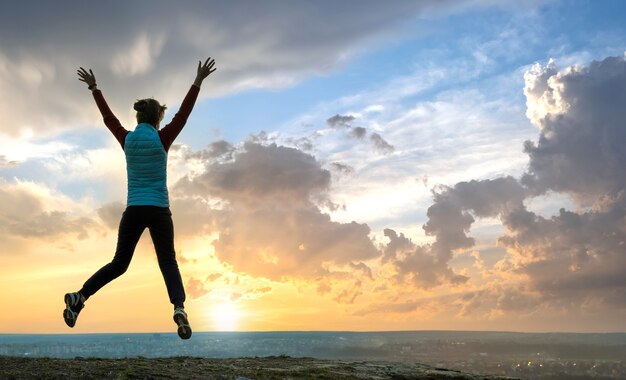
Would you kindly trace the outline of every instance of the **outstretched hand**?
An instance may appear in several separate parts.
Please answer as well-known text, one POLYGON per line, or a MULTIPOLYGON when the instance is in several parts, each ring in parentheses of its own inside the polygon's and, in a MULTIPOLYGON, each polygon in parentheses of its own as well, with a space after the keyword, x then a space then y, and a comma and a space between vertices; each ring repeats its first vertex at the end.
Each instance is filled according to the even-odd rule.
POLYGON ((87 84, 89 88, 96 85, 96 79, 91 69, 90 68, 88 73, 83 67, 79 67, 81 68, 77 71, 79 77, 79 81, 83 81, 87 84))
POLYGON ((209 57, 203 64, 199 61, 197 70, 197 74, 196 78, 194 82, 199 87, 203 80, 216 70, 216 68, 213 68, 215 64, 215 60, 209 57))

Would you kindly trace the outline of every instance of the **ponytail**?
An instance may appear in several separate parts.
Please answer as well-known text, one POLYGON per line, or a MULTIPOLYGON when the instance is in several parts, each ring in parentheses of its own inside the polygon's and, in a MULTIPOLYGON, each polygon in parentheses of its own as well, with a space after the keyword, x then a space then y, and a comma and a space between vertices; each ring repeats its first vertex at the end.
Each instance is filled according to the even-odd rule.
POLYGON ((147 123, 152 125, 156 127, 160 121, 167 107, 165 105, 161 105, 158 101, 152 98, 142 99, 135 102, 133 107, 136 112, 137 110, 137 115, 136 115, 138 123, 147 123))

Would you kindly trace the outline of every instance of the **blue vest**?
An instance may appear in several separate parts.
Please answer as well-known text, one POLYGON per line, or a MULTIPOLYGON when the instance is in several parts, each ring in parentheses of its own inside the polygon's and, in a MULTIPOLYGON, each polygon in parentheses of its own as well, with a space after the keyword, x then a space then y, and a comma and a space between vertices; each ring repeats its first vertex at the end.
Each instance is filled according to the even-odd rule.
POLYGON ((124 150, 126 158, 128 191, 127 200, 127 206, 147 205, 163 207, 169 207, 166 170, 167 166, 167 154, 162 144, 157 130, 148 123, 140 123, 133 131, 128 133, 125 139, 124 150))

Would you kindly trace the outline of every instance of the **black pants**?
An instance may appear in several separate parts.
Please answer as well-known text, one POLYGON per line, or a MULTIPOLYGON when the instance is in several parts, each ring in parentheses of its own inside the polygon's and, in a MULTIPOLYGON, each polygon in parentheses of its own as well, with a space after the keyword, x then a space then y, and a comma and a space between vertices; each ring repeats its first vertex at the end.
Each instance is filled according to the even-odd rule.
POLYGON ((117 247, 113 260, 99 270, 86 281, 80 292, 86 299, 94 294, 105 285, 125 272, 129 265, 139 239, 146 227, 148 228, 156 251, 159 266, 165 281, 171 303, 177 306, 183 306, 185 299, 185 294, 181 277, 175 256, 174 243, 174 228, 169 208, 152 206, 128 206, 122 216, 119 227, 117 247))

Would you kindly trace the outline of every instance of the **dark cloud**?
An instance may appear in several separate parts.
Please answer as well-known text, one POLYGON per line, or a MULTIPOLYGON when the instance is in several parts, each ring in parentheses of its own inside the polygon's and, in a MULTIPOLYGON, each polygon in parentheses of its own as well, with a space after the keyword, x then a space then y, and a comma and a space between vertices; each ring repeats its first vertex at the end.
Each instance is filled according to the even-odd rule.
POLYGON ((506 215, 503 221, 509 232, 499 240, 513 255, 511 264, 515 271, 527 275, 530 287, 541 294, 543 299, 554 304, 582 304, 594 302, 622 308, 626 307, 626 283, 623 269, 626 263, 626 175, 623 169, 626 165, 626 149, 621 142, 626 141, 626 107, 626 62, 623 57, 610 57, 584 66, 575 66, 559 72, 552 61, 546 67, 536 66, 526 74, 526 93, 530 119, 541 129, 538 142, 526 142, 525 149, 530 158, 528 173, 522 177, 522 182, 532 194, 554 192, 567 194, 584 211, 569 211, 562 208, 557 215, 547 219, 522 207, 506 215))
POLYGON ((330 168, 332 172, 336 173, 339 175, 345 176, 354 174, 355 171, 354 168, 349 165, 340 163, 338 162, 334 162, 330 164, 330 168))
POLYGON ((233 145, 226 141, 221 140, 214 142, 210 143, 207 150, 210 157, 215 157, 213 158, 222 157, 231 158, 233 153, 235 149, 234 149, 233 145))
MULTIPOLYGON (((347 136, 357 140, 361 140, 365 139, 368 133, 367 128, 352 125, 352 123, 356 118, 351 115, 341 115, 337 114, 327 119, 327 124, 333 128, 338 129, 348 129, 347 136)), ((370 142, 373 144, 376 151, 383 154, 387 154, 392 153, 395 149, 395 147, 387 142, 379 133, 370 133, 369 138, 370 142)))
POLYGON ((392 153, 395 149, 395 147, 382 138, 379 134, 375 133, 370 134, 370 139, 373 143, 377 151, 383 154, 387 154, 392 153))
POLYGON ((495 179, 463 181, 458 183, 452 187, 440 187, 440 192, 435 194, 434 197, 436 204, 449 204, 454 207, 472 211, 477 217, 493 217, 511 210, 519 208, 526 196, 526 191, 515 178, 508 176, 495 179))
POLYGON ((389 238, 389 243, 384 247, 382 261, 386 262, 395 258, 410 250, 414 249, 414 245, 411 240, 407 238, 401 233, 399 234, 395 231, 391 229, 384 229, 384 235, 389 238))
POLYGON ((530 157, 529 170, 522 182, 537 193, 552 191, 568 194, 583 207, 605 202, 607 197, 614 198, 626 188, 626 144, 626 129, 624 125, 626 113, 626 62, 623 57, 609 57, 601 61, 595 61, 586 66, 576 66, 559 73, 552 63, 545 67, 537 66, 526 75, 526 93, 529 105, 529 116, 541 129, 538 142, 525 142, 525 151, 530 157))
POLYGON ((367 132, 367 129, 363 127, 355 127, 351 129, 349 135, 354 138, 358 139, 362 139, 366 136, 367 132))
POLYGON ((531 288, 541 294, 543 299, 554 304, 575 301, 579 303, 591 298, 606 304, 610 304, 621 298, 619 307, 626 307, 626 277, 623 272, 626 267, 626 222, 626 210, 617 204, 610 209, 600 212, 592 211, 579 214, 561 209, 558 215, 548 218, 544 218, 524 209, 518 210, 507 215, 503 222, 510 232, 499 239, 500 244, 517 255, 511 259, 513 271, 529 276, 531 288))
POLYGON ((355 120, 355 117, 351 115, 341 115, 337 114, 325 120, 330 127, 337 128, 350 128, 351 126, 351 122, 355 120))

